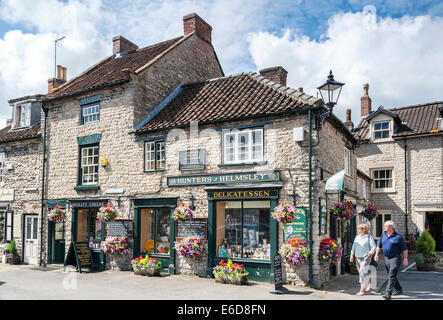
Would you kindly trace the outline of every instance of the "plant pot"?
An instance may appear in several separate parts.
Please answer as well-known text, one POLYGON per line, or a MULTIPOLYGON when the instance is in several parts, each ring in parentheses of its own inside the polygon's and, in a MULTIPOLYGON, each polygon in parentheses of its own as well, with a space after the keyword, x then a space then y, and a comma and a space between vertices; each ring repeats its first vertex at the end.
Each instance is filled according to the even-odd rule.
POLYGON ((133 268, 134 272, 135 275, 152 276, 159 276, 160 274, 160 269, 147 268, 145 269, 133 268))
POLYGON ((119 256, 115 255, 111 255, 110 257, 110 261, 109 265, 111 270, 116 271, 127 271, 132 269, 131 264, 131 260, 128 255, 119 256))
POLYGON ((17 255, 13 255, 15 256, 9 256, 7 259, 7 260, 10 265, 16 265, 20 264, 21 260, 19 256, 17 255))
POLYGON ((243 275, 236 275, 232 277, 231 277, 228 275, 225 275, 217 277, 215 279, 217 283, 231 284, 236 285, 243 285, 247 284, 247 276, 243 275))
POLYGON ((423 263, 416 263, 417 267, 417 270, 422 271, 437 271, 438 261, 435 259, 433 259, 425 258, 423 263))

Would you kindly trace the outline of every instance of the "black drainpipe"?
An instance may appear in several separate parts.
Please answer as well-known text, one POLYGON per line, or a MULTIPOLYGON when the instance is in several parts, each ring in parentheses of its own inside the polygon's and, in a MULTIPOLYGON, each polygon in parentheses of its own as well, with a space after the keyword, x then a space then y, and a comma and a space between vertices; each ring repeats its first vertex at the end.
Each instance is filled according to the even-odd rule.
POLYGON ((41 245, 40 246, 40 257, 39 266, 42 266, 43 262, 43 250, 44 246, 43 241, 43 230, 45 218, 45 196, 44 198, 45 192, 45 176, 46 154, 46 129, 47 121, 48 109, 44 107, 44 102, 42 102, 41 107, 44 113, 44 119, 43 142, 43 150, 42 173, 42 180, 41 203, 41 226, 40 231, 41 229, 40 235, 41 239, 40 240, 41 245))
POLYGON ((404 137, 404 149, 405 153, 404 156, 405 176, 405 227, 406 232, 405 236, 407 240, 408 238, 409 233, 408 230, 408 184, 407 165, 407 146, 408 148, 406 137, 404 137))

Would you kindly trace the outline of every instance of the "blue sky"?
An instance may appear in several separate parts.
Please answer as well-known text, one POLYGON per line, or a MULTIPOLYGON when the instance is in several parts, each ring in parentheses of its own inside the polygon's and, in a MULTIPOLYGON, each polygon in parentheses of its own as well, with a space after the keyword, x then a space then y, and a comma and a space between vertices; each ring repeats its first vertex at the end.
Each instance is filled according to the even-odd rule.
POLYGON ((346 83, 336 113, 343 120, 346 107, 353 109, 353 121, 358 123, 363 83, 369 83, 373 109, 380 105, 394 107, 441 100, 443 60, 437 52, 443 51, 443 4, 438 1, 377 0, 373 1, 351 0, 347 1, 263 0, 223 1, 171 0, 157 1, 133 0, 77 0, 73 1, 43 0, 1 0, 0 8, 0 127, 11 112, 7 100, 20 96, 45 92, 48 78, 53 74, 53 41, 57 34, 67 36, 58 52, 58 62, 68 68, 68 80, 111 53, 111 37, 121 34, 142 47, 183 34, 182 16, 195 11, 213 27, 213 43, 226 75, 280 65, 288 70, 288 85, 295 88, 303 87, 308 94, 316 95, 315 87, 324 81, 329 69, 333 69, 336 79, 346 83))

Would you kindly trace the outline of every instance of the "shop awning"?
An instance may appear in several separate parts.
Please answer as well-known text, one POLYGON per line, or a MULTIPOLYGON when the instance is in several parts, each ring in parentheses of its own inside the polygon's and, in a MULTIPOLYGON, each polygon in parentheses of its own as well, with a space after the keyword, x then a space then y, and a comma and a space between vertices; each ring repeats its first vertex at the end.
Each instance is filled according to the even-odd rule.
POLYGON ((336 173, 329 178, 327 180, 325 189, 328 190, 343 190, 344 178, 345 170, 343 170, 341 171, 336 173))

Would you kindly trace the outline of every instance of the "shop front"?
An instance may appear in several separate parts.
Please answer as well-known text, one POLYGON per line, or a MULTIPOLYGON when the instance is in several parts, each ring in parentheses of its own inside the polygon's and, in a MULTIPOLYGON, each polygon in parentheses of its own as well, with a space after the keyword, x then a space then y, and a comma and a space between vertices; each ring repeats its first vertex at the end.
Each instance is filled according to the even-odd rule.
MULTIPOLYGON (((66 221, 59 222, 51 221, 48 220, 48 264, 59 263, 63 263, 64 261, 65 253, 66 221)), ((60 206, 62 210, 66 210, 66 200, 47 200, 47 205, 48 211, 53 209, 56 206, 60 206)))
POLYGON ((175 221, 171 218, 171 214, 177 206, 177 197, 170 197, 168 198, 133 199, 134 215, 134 257, 147 254, 151 257, 157 258, 161 262, 163 271, 171 274, 175 274, 175 253, 174 249, 175 233, 175 221))
POLYGON ((234 262, 244 265, 249 273, 248 279, 257 281, 268 282, 273 282, 273 258, 278 252, 278 222, 272 218, 271 213, 278 202, 280 184, 270 184, 268 185, 226 186, 206 187, 208 198, 208 267, 207 272, 210 276, 212 268, 222 260, 230 259, 234 262))

